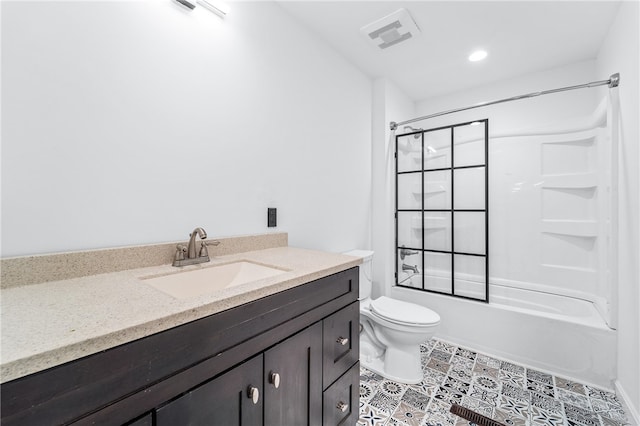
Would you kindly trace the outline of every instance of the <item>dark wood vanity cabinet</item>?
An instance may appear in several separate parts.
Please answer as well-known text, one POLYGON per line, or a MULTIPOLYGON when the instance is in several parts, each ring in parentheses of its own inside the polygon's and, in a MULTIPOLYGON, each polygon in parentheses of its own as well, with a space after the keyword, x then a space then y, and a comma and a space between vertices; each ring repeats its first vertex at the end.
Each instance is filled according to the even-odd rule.
POLYGON ((1 386, 2 425, 105 424, 138 426, 211 425, 255 425, 286 426, 355 424, 358 418, 359 374, 358 353, 358 268, 352 268, 112 349, 6 383, 1 386))
POLYGON ((320 425, 322 413, 321 371, 322 359, 322 325, 317 323, 226 373, 202 385, 156 410, 156 426, 192 425, 258 426, 265 425, 320 425))

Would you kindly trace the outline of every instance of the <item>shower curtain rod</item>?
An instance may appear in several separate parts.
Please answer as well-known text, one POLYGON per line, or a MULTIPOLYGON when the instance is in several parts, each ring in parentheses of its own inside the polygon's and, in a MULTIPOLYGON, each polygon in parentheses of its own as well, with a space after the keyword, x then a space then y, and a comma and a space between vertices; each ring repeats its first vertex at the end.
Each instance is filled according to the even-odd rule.
POLYGON ((492 101, 482 102, 478 104, 466 107, 449 110, 400 122, 398 123, 390 121, 390 130, 396 130, 398 126, 412 123, 426 119, 432 118, 453 113, 472 109, 506 102, 528 98, 565 91, 577 89, 594 87, 598 86, 607 85, 611 88, 619 86, 620 76, 618 72, 610 76, 610 79, 606 80, 597 81, 579 85, 565 87, 521 95, 492 101))

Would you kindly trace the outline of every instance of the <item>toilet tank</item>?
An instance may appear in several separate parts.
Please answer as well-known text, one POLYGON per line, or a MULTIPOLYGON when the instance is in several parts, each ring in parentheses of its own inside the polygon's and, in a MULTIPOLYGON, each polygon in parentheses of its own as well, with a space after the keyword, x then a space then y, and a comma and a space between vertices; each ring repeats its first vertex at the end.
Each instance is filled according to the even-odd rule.
POLYGON ((365 299, 371 296, 372 286, 372 259, 374 252, 365 250, 353 250, 342 254, 363 258, 362 259, 363 263, 359 267, 359 300, 365 299))

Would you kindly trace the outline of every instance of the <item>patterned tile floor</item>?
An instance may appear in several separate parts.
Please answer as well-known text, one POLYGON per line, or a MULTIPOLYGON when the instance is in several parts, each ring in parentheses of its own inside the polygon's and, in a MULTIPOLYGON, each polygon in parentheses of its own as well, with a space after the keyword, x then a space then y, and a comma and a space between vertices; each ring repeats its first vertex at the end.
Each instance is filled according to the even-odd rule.
POLYGON ((440 426, 476 426, 450 413, 451 403, 455 402, 509 426, 619 426, 627 423, 623 408, 614 393, 498 359, 436 339, 432 339, 421 346, 424 380, 416 385, 406 385, 387 380, 365 368, 361 368, 360 385, 360 416, 357 425, 440 426))

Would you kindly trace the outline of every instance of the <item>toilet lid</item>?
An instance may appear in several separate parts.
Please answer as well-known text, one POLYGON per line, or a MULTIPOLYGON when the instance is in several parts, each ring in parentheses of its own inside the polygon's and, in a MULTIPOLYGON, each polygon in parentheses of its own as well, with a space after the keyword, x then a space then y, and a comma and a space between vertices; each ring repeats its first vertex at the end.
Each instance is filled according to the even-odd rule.
POLYGON ((433 311, 425 307, 416 304, 393 299, 383 296, 371 301, 371 310, 379 316, 394 322, 410 324, 420 324, 425 325, 437 323, 440 321, 439 315, 433 311))

